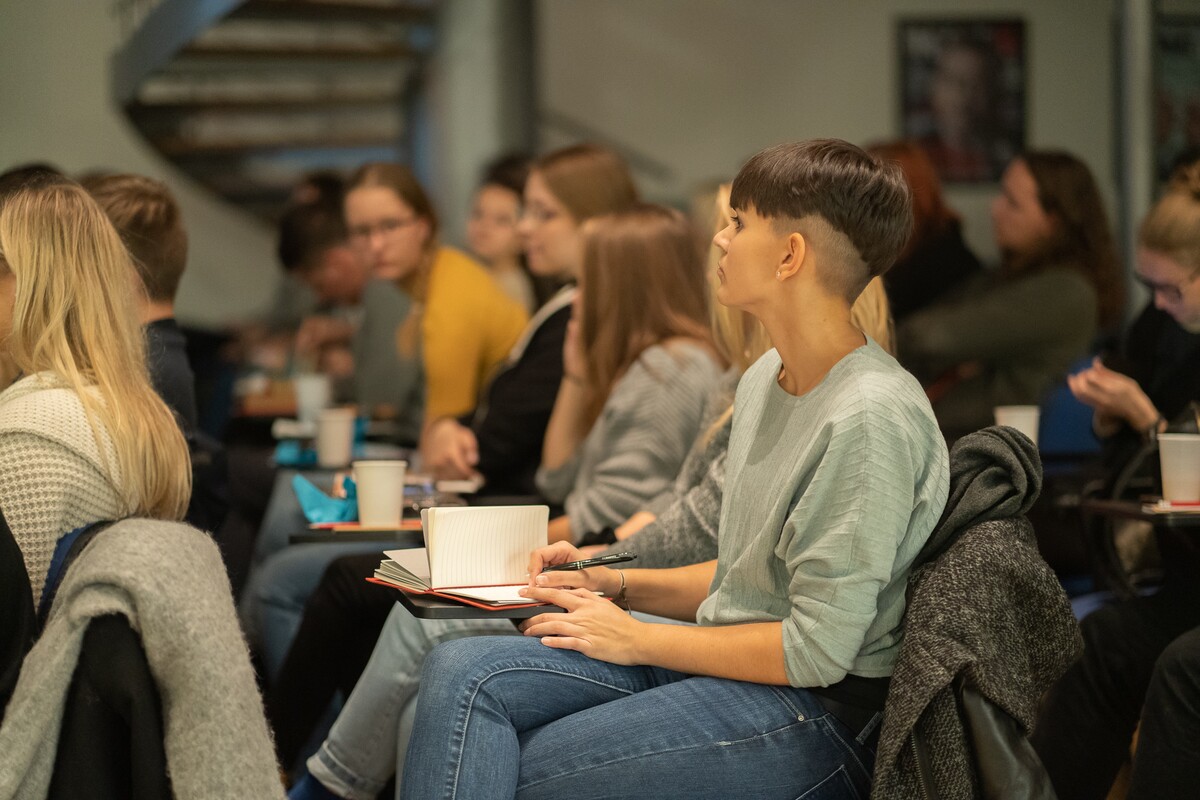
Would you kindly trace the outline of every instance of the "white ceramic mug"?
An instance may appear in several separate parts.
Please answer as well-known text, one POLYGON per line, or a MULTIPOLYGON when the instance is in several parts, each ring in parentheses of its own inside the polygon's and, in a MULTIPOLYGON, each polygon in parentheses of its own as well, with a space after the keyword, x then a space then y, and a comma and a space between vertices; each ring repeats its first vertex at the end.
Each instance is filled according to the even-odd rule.
POLYGON ((1015 405, 1011 406, 998 406, 994 408, 995 425, 1009 426, 1016 429, 1027 436, 1036 446, 1038 442, 1038 433, 1040 414, 1040 408, 1035 405, 1015 405))
POLYGON ((403 513, 405 476, 408 462, 400 460, 374 460, 370 461, 354 461, 353 466, 354 479, 357 489, 359 523, 365 527, 398 527, 403 513))

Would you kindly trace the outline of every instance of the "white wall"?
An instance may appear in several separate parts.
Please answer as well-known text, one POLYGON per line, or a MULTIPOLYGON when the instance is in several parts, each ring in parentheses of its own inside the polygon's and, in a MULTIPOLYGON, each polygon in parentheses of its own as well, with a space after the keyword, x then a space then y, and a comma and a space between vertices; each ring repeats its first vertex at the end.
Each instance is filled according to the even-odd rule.
MULTIPOLYGON (((901 17, 1018 16, 1026 20, 1028 89, 1027 142, 1030 147, 1063 147, 1076 153, 1092 167, 1111 207, 1115 193, 1113 162, 1114 0, 767 0, 541 0, 538 7, 540 106, 603 131, 672 168, 673 181, 640 181, 650 197, 685 198, 694 185, 715 177, 732 176, 745 157, 771 142, 832 135, 860 143, 899 136, 897 22, 901 17)), ((951 202, 965 217, 967 238, 982 256, 995 258, 987 209, 994 187, 975 187, 947 192, 951 202)), ((571 137, 548 126, 542 130, 544 146, 564 144, 571 137)))
POLYGON ((170 185, 182 207, 191 242, 189 265, 179 294, 178 315, 185 322, 208 326, 246 317, 268 302, 280 274, 273 255, 273 233, 265 226, 226 205, 186 178, 149 148, 110 100, 108 59, 120 40, 111 0, 0 0, 0 170, 31 160, 46 160, 71 173, 97 168, 137 172, 160 178, 170 185))

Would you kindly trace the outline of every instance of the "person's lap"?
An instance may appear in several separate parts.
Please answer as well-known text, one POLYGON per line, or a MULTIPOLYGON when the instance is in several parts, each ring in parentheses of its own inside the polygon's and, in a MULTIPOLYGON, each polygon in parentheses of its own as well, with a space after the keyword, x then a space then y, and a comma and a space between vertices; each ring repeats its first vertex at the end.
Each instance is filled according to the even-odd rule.
POLYGON ((597 661, 577 653, 548 648, 535 638, 451 642, 434 650, 427 662, 417 713, 419 724, 409 751, 404 787, 419 797, 426 790, 440 791, 443 776, 454 775, 464 797, 493 796, 478 789, 490 780, 496 797, 514 791, 521 798, 562 797, 798 797, 825 781, 831 797, 866 797, 873 755, 806 690, 692 676, 653 667, 625 667, 597 661), (519 757, 519 774, 495 768, 519 757))

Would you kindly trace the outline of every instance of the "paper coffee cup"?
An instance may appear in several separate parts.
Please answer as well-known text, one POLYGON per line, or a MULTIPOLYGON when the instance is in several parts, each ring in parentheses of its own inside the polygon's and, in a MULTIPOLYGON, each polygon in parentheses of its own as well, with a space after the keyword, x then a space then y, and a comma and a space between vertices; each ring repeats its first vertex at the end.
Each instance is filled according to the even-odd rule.
POLYGON ((1163 498, 1170 502, 1200 502, 1200 434, 1182 434, 1162 433, 1158 437, 1163 493, 1163 498))
POLYGON ((1024 434, 1036 445, 1038 444, 1038 434, 1040 411, 1039 407, 1035 405, 1015 405, 1011 406, 998 406, 994 408, 995 425, 1012 427, 1024 434))
POLYGON ((376 461, 355 461, 353 465, 354 478, 357 489, 359 523, 365 527, 398 527, 403 513, 405 476, 407 465, 405 461, 380 460, 376 461))
POLYGON ((354 409, 343 408, 321 410, 317 418, 317 431, 316 444, 318 465, 327 468, 343 467, 350 463, 354 439, 354 430, 356 414, 354 409))
POLYGON ((331 382, 329 376, 317 373, 297 374, 292 380, 297 406, 297 417, 304 422, 315 423, 321 411, 327 408, 331 402, 331 382))

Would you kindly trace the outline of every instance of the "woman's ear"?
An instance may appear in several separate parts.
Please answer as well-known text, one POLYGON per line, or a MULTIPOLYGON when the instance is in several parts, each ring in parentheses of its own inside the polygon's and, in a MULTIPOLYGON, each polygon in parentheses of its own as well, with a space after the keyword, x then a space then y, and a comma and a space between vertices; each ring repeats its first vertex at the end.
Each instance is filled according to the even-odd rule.
POLYGON ((803 263, 808 251, 808 242, 800 232, 793 232, 788 234, 784 243, 785 247, 781 261, 776 273, 778 280, 782 281, 796 274, 803 263))

